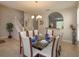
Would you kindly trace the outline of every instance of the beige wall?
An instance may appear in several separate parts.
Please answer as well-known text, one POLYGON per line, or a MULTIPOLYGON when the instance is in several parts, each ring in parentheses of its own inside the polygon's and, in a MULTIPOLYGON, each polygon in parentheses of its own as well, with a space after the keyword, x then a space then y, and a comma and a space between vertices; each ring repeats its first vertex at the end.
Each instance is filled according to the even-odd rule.
POLYGON ((64 33, 63 37, 65 37, 62 39, 70 41, 72 40, 72 31, 70 27, 71 23, 72 24, 76 27, 77 27, 76 23, 77 24, 76 20, 77 21, 76 15, 77 17, 76 8, 75 6, 74 8, 70 8, 62 12, 61 12, 63 16, 64 20, 64 33))
MULTIPOLYGON (((15 19, 16 16, 17 20, 24 20, 22 19, 23 17, 23 12, 9 8, 5 7, 1 5, 0 6, 0 37, 4 38, 8 36, 8 33, 6 29, 6 23, 10 22, 13 23, 15 19)), ((13 34, 12 34, 14 38, 17 38, 18 37, 18 33, 14 27, 14 29, 13 34)))

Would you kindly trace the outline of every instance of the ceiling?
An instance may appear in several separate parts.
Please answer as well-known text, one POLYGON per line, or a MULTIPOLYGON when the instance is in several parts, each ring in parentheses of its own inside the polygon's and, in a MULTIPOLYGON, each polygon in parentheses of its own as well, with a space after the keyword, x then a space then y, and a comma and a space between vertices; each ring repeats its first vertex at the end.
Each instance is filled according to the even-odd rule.
POLYGON ((71 7, 76 5, 76 1, 0 1, 0 4, 4 5, 8 7, 16 9, 30 13, 41 13, 53 10, 57 10, 71 7))

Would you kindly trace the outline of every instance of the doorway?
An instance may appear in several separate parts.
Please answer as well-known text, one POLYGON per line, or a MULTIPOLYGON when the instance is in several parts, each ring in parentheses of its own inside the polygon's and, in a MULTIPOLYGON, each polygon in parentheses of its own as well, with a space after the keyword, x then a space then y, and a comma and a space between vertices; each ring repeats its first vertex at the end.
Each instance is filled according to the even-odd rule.
POLYGON ((59 28, 59 29, 63 28, 64 23, 63 18, 63 16, 58 12, 54 12, 50 14, 49 17, 49 26, 53 27, 54 28, 59 28))

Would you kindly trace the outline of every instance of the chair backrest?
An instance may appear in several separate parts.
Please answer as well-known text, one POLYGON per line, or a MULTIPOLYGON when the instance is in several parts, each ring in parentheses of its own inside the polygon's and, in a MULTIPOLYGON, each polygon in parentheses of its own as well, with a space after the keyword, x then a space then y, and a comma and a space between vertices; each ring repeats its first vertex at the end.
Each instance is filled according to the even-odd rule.
POLYGON ((22 38, 23 47, 24 55, 29 57, 32 56, 32 50, 31 39, 30 41, 29 37, 26 36, 24 32, 20 32, 21 40, 22 38))
POLYGON ((59 42, 59 36, 56 36, 55 40, 54 38, 54 42, 52 48, 52 56, 55 57, 57 56, 57 50, 59 42))
POLYGON ((20 31, 21 37, 25 37, 26 35, 26 31, 22 31, 21 33, 20 31))
POLYGON ((54 36, 53 35, 53 30, 51 29, 47 29, 46 35, 47 33, 49 36, 50 37, 54 36))
MULTIPOLYGON (((19 31, 20 43, 20 53, 21 55, 21 50, 23 46, 21 36, 19 31)), ((25 37, 26 35, 26 31, 22 31, 21 35, 22 33, 22 37, 25 37)))
POLYGON ((30 37, 29 36, 29 32, 27 31, 26 31, 26 36, 30 37))
POLYGON ((29 37, 32 38, 33 38, 33 31, 28 31, 29 37))
POLYGON ((20 40, 20 44, 22 47, 22 43, 21 40, 22 42, 22 37, 25 37, 26 35, 26 31, 21 31, 23 32, 19 32, 20 40), (21 34, 20 35, 20 33, 21 33, 21 34))
POLYGON ((38 30, 34 30, 34 35, 38 35, 38 30))

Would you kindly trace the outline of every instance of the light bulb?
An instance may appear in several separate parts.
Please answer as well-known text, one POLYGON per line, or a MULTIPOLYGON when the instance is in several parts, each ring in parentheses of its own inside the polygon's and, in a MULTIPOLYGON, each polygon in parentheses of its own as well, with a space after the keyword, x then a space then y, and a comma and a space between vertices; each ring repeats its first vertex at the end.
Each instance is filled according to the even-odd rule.
POLYGON ((43 16, 39 15, 35 18, 37 19, 42 18, 42 17, 43 16))
POLYGON ((36 17, 33 15, 30 17, 33 19, 36 17))

